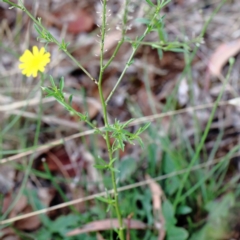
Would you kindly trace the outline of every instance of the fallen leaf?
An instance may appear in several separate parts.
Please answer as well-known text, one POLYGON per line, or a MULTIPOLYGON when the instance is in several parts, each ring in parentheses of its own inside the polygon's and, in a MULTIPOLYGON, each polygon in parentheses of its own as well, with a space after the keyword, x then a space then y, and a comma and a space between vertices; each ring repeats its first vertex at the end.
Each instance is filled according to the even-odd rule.
MULTIPOLYGON (((70 158, 64 147, 56 147, 47 152, 43 155, 39 157, 40 160, 44 159, 48 167, 51 172, 59 172, 64 175, 63 176, 67 178, 76 176, 77 171, 76 170, 77 167, 79 162, 83 159, 80 159, 82 158, 76 159, 75 165, 73 164, 72 163, 70 158)), ((42 161, 37 161, 40 163, 38 163, 36 168, 41 171, 44 171, 44 166, 42 161)))
MULTIPOLYGON (((41 224, 41 222, 38 216, 33 216, 28 218, 22 219, 20 220, 15 222, 14 225, 17 229, 22 230, 34 230, 38 228, 41 224)), ((24 210, 22 213, 25 214, 29 213, 33 211, 32 207, 29 204, 24 210)))
POLYGON ((161 199, 163 195, 163 193, 160 185, 154 181, 149 175, 146 175, 146 179, 149 180, 153 180, 148 183, 152 194, 153 204, 154 213, 155 219, 155 224, 158 229, 159 229, 159 233, 158 240, 164 240, 165 236, 164 223, 165 222, 162 213, 162 204, 161 199))
MULTIPOLYGON (((161 188, 159 184, 157 184, 153 179, 149 184, 150 189, 152 194, 153 204, 153 209, 155 210, 159 210, 157 211, 161 210, 161 198, 163 194, 161 188)), ((148 174, 146 177, 147 180, 151 180, 152 179, 148 174)))
MULTIPOLYGON (((24 195, 22 195, 12 210, 9 215, 9 219, 10 218, 14 217, 21 213, 22 214, 24 214, 29 213, 33 211, 32 207, 28 204, 28 200, 26 196, 24 195)), ((21 219, 21 220, 15 222, 14 225, 17 229, 24 230, 34 230, 38 228, 41 224, 41 222, 38 217, 39 216, 34 216, 25 219, 21 219)), ((12 196, 9 194, 6 199, 3 200, 9 202, 12 201, 12 196)), ((6 211, 10 204, 6 203, 4 205, 4 210, 6 211)))
POLYGON ((16 234, 14 230, 12 228, 8 227, 8 228, 1 229, 0 235, 2 240, 19 240, 18 236, 16 236, 16 234))
POLYGON ((14 207, 11 212, 9 217, 11 218, 17 216, 21 211, 21 214, 23 210, 27 207, 28 201, 26 196, 22 195, 15 206, 14 207))
MULTIPOLYGON (((103 220, 95 221, 85 225, 81 228, 76 229, 71 231, 67 233, 67 236, 74 236, 79 234, 92 232, 108 230, 116 228, 120 228, 119 227, 118 219, 107 219, 103 220)), ((140 221, 136 220, 131 220, 131 223, 130 228, 133 229, 146 229, 147 227, 148 226, 144 223, 140 221)), ((127 219, 124 219, 124 224, 127 225, 127 219)))
POLYGON ((240 50, 240 39, 227 43, 224 43, 220 45, 212 55, 208 64, 208 69, 211 75, 215 76, 217 77, 221 75, 221 73, 222 69, 229 59, 230 58, 236 55, 240 50))
POLYGON ((94 24, 93 17, 85 12, 86 11, 80 10, 76 10, 76 11, 71 13, 71 17, 73 17, 68 23, 68 29, 67 27, 68 32, 75 34, 77 34, 81 32, 88 32, 92 30, 94 24))
POLYGON ((91 15, 82 9, 77 9, 72 6, 70 7, 66 7, 65 9, 55 13, 55 18, 58 18, 58 22, 56 23, 53 17, 51 20, 56 24, 57 27, 62 28, 63 25, 67 25, 67 31, 70 33, 74 34, 78 34, 82 32, 88 32, 92 30, 94 25, 94 21, 92 15, 91 15))

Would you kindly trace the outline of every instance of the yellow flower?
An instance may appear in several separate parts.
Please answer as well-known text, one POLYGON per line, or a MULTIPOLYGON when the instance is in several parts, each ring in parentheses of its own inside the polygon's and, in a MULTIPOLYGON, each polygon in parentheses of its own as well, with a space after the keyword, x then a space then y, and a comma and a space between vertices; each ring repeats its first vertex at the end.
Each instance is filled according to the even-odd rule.
POLYGON ((45 67, 50 61, 50 53, 44 51, 46 50, 43 47, 39 50, 37 46, 33 46, 32 52, 28 50, 25 50, 25 51, 21 57, 20 56, 19 61, 21 62, 19 65, 19 69, 22 69, 22 74, 26 75, 28 77, 32 75, 34 77, 36 77, 38 72, 39 71, 44 73, 45 67))

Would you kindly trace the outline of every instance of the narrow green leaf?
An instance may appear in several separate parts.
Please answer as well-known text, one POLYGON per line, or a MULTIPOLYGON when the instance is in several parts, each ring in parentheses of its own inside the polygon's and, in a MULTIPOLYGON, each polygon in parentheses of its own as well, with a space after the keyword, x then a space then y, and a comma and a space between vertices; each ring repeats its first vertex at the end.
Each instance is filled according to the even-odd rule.
POLYGON ((111 204, 115 203, 115 200, 111 199, 109 199, 102 197, 97 197, 95 198, 101 201, 106 203, 111 204))
POLYGON ((153 48, 160 49, 158 48, 163 49, 161 48, 163 47, 158 44, 155 43, 151 44, 151 47, 153 48))
POLYGON ((170 48, 167 50, 174 52, 176 52, 183 53, 188 51, 186 49, 176 48, 170 48))
POLYGON ((49 79, 53 88, 56 88, 56 86, 53 78, 50 74, 49 79))
POLYGON ((137 140, 139 144, 141 147, 142 148, 144 148, 144 145, 141 138, 137 138, 137 140))
POLYGON ((162 7, 166 6, 167 4, 171 2, 171 0, 168 0, 162 4, 162 7))
POLYGON ((41 87, 43 91, 44 91, 48 94, 55 95, 55 93, 50 89, 49 88, 41 87))
POLYGON ((110 167, 109 169, 115 172, 119 173, 120 171, 118 169, 110 167))
POLYGON ((169 200, 165 200, 163 203, 162 210, 165 221, 166 226, 168 229, 168 226, 174 226, 176 224, 177 220, 176 220, 173 206, 169 200))
POLYGON ((109 212, 111 209, 112 205, 108 205, 107 210, 106 208, 106 212, 109 212))
POLYGON ((157 7, 149 0, 144 0, 152 7, 157 7))
POLYGON ((143 128, 142 126, 143 131, 144 131, 150 126, 151 122, 149 122, 145 124, 143 128))
POLYGON ((47 94, 45 97, 45 98, 54 97, 56 97, 52 94, 47 94))
POLYGON ((119 142, 120 148, 123 152, 124 150, 125 143, 124 145, 123 141, 120 140, 119 142))
POLYGON ((95 161, 100 165, 106 165, 106 161, 100 157, 98 156, 97 160, 95 161))
POLYGON ((70 107, 72 104, 73 94, 72 96, 72 93, 69 97, 69 100, 68 100, 70 107))
POLYGON ((145 131, 150 125, 151 123, 150 122, 146 124, 142 127, 138 129, 137 134, 138 135, 145 131))
POLYGON ((177 214, 181 215, 185 215, 191 213, 192 212, 192 208, 191 208, 188 206, 179 206, 177 209, 177 214))
POLYGON ((167 239, 170 240, 185 240, 187 239, 189 235, 187 231, 184 228, 172 226, 168 228, 167 229, 167 239))
POLYGON ((109 166, 110 165, 112 165, 117 159, 118 158, 113 158, 110 162, 109 166))
POLYGON ((145 18, 138 18, 134 20, 137 22, 139 22, 147 25, 150 24, 150 20, 145 18))
POLYGON ((34 23, 34 27, 38 34, 41 35, 42 33, 39 27, 35 24, 34 23))
MULTIPOLYGON (((134 60, 132 60, 126 64, 129 66, 131 66, 134 62, 134 60)), ((134 46, 133 45, 133 47, 134 47, 134 46)))
POLYGON ((63 91, 64 87, 64 77, 61 77, 60 83, 59 87, 61 92, 63 91))
POLYGON ((101 165, 95 164, 94 166, 95 168, 101 170, 109 168, 108 167, 108 165, 101 165))
POLYGON ((163 51, 161 49, 157 49, 160 60, 162 60, 163 56, 163 51))
POLYGON ((129 120, 122 125, 122 129, 123 128, 127 127, 130 123, 134 121, 136 119, 131 119, 129 120))

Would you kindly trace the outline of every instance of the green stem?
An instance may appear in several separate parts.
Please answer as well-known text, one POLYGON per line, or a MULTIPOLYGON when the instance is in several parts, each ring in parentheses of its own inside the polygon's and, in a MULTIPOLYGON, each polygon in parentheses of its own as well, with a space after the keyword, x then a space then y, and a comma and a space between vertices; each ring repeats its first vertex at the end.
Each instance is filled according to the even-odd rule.
POLYGON ((96 78, 95 80, 91 75, 78 61, 66 50, 67 51, 64 51, 69 58, 84 72, 93 82, 97 84, 96 78))
MULTIPOLYGON (((111 165, 110 167, 112 183, 113 187, 115 203, 115 209, 119 224, 119 236, 121 240, 123 240, 125 239, 124 234, 124 229, 122 217, 119 205, 118 192, 117 188, 115 172, 112 169, 113 166, 111 165)), ((98 88, 101 102, 103 109, 103 114, 105 126, 109 126, 107 114, 107 109, 103 95, 102 88, 100 84, 98 88)), ((107 146, 109 158, 109 162, 113 162, 112 149, 110 141, 109 133, 107 131, 105 134, 105 139, 107 146)))
POLYGON ((206 32, 208 27, 212 20, 222 7, 227 1, 228 0, 222 0, 221 2, 213 12, 206 22, 205 23, 199 37, 201 38, 204 37, 204 36, 206 32))
POLYGON ((111 63, 115 57, 124 41, 124 37, 122 37, 122 38, 118 43, 118 44, 113 53, 113 54, 103 68, 104 71, 111 63))
POLYGON ((111 63, 117 54, 124 41, 125 36, 127 32, 127 15, 128 11, 127 10, 129 2, 129 0, 126 0, 124 13, 123 17, 123 21, 122 36, 120 40, 119 40, 117 45, 112 55, 103 68, 104 71, 111 63))
POLYGON ((19 9, 23 10, 23 8, 17 4, 14 3, 8 0, 3 0, 3 2, 7 3, 13 6, 14 7, 19 8, 19 9))
MULTIPOLYGON (((104 70, 108 64, 104 67, 103 59, 104 57, 104 49, 106 30, 106 5, 107 0, 103 0, 103 6, 101 36, 101 44, 100 65, 100 71, 98 83, 98 89, 101 103, 103 111, 103 115, 105 127, 109 125, 107 113, 107 108, 105 100, 103 95, 102 84, 104 70)), ((114 205, 119 224, 119 232, 118 232, 120 240, 124 240, 125 239, 124 234, 124 229, 122 217, 119 204, 118 193, 115 173, 112 169, 112 166, 110 166, 111 176, 114 195, 115 204, 114 205)), ((104 137, 105 139, 108 151, 109 158, 109 162, 113 162, 112 149, 110 141, 110 137, 108 132, 106 132, 104 137)))
POLYGON ((85 117, 84 115, 74 109, 71 105, 66 102, 64 98, 64 100, 58 99, 57 100, 58 102, 65 107, 68 111, 77 116, 83 121, 85 122, 93 129, 99 134, 102 135, 102 134, 101 130, 97 128, 94 124, 90 122, 90 120, 85 117), (84 120, 83 117, 83 115, 84 116, 84 120))
POLYGON ((119 85, 128 68, 130 65, 130 63, 133 57, 134 56, 137 49, 134 49, 132 52, 130 57, 129 58, 128 62, 125 66, 125 67, 120 76, 117 82, 112 90, 106 100, 106 104, 107 104, 112 96, 119 85))
POLYGON ((136 43, 140 43, 138 44, 148 46, 154 47, 157 48, 155 47, 159 48, 164 51, 172 51, 167 47, 171 46, 171 48, 187 47, 188 45, 186 43, 190 44, 192 43, 199 42, 195 39, 191 40, 192 41, 182 43, 178 42, 158 42, 160 41, 156 42, 148 42, 144 41, 128 40, 124 40, 127 42, 132 44, 136 43))
POLYGON ((121 81, 127 70, 131 64, 133 58, 136 52, 141 44, 141 42, 152 29, 154 22, 158 15, 161 8, 161 5, 159 5, 156 9, 153 17, 150 23, 147 27, 145 31, 142 36, 138 39, 138 41, 133 43, 133 49, 131 54, 124 69, 123 70, 117 82, 112 90, 106 100, 106 104, 107 104, 115 91, 119 85, 121 81))

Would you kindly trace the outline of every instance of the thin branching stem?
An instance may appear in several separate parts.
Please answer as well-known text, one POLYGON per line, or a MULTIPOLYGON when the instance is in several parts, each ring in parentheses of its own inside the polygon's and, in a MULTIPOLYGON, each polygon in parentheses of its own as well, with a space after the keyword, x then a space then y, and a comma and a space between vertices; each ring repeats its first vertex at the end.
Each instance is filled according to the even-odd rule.
MULTIPOLYGON (((102 107, 105 129, 101 130, 100 128, 96 128, 88 119, 87 115, 82 114, 71 107, 71 99, 69 104, 65 101, 63 92, 62 92, 64 85, 61 84, 60 90, 56 88, 54 93, 53 89, 48 89, 49 96, 55 96, 56 100, 60 102, 70 113, 76 115, 94 129, 97 133, 102 135, 106 142, 108 152, 109 160, 108 168, 111 174, 113 198, 110 206, 114 206, 117 215, 119 226, 117 232, 120 240, 125 240, 124 231, 124 226, 119 203, 117 183, 114 166, 114 158, 113 154, 116 149, 116 146, 110 142, 110 132, 114 133, 116 128, 109 129, 112 131, 106 130, 110 128, 107 111, 107 104, 108 102, 119 85, 124 75, 131 64, 134 56, 146 35, 151 32, 158 18, 159 12, 162 7, 170 1, 164 2, 159 0, 157 1, 158 5, 154 9, 153 16, 142 36, 132 43, 133 50, 116 84, 106 100, 103 93, 103 83, 104 73, 107 67, 110 65, 117 54, 124 41, 127 30, 128 5, 131 0, 125 0, 125 4, 122 25, 122 35, 112 55, 105 65, 104 64, 105 41, 106 35, 107 19, 108 15, 107 8, 107 0, 101 0, 103 9, 102 14, 101 36, 100 47, 101 51, 100 56, 100 71, 98 81, 92 77, 92 76, 71 54, 67 49, 68 43, 58 41, 42 24, 40 18, 36 19, 25 7, 21 0, 19 0, 19 4, 16 4, 8 0, 2 0, 8 3, 14 7, 22 9, 30 18, 35 23, 35 27, 39 35, 39 39, 42 39, 46 44, 50 43, 54 43, 58 46, 60 50, 64 51, 69 58, 93 81, 97 84, 102 107)), ((121 125, 116 121, 118 134, 122 130, 122 139, 116 137, 113 133, 111 137, 120 142, 118 148, 124 149, 124 145, 123 142, 127 139, 131 144, 133 140, 137 140, 141 143, 138 135, 148 127, 148 124, 135 133, 135 135, 123 129, 126 125, 121 125)), ((52 80, 54 87, 55 87, 54 81, 52 80)), ((39 135, 39 128, 38 133, 39 135)))
MULTIPOLYGON (((107 108, 105 100, 103 95, 102 82, 103 81, 104 65, 103 61, 104 55, 104 49, 106 33, 107 15, 106 17, 107 11, 107 0, 104 0, 103 3, 102 19, 101 36, 101 40, 100 67, 100 71, 98 83, 98 89, 102 107, 103 111, 103 115, 105 127, 109 126, 108 118, 107 113, 107 108)), ((111 165, 109 169, 110 170, 114 195, 114 205, 119 224, 119 232, 118 230, 120 240, 124 240, 125 239, 124 234, 124 229, 122 217, 119 204, 118 193, 116 181, 115 171, 113 169, 111 165)), ((113 163, 113 156, 112 147, 110 141, 110 137, 108 132, 106 132, 105 135, 105 139, 108 151, 109 158, 109 162, 110 162, 112 166, 113 163)))
POLYGON ((106 104, 107 104, 116 90, 120 83, 127 70, 132 63, 133 58, 136 52, 141 44, 141 42, 152 29, 153 25, 155 21, 158 16, 160 10, 162 6, 160 5, 159 4, 156 8, 154 15, 150 23, 147 27, 145 31, 141 37, 139 38, 137 42, 135 42, 132 44, 133 48, 132 52, 128 60, 126 65, 121 74, 117 82, 112 90, 106 100, 106 104))
POLYGON ((93 82, 97 84, 97 83, 96 79, 92 77, 92 75, 79 63, 80 62, 75 59, 77 58, 75 58, 66 50, 64 51, 69 58, 84 72, 93 82))
POLYGON ((120 40, 119 40, 117 45, 112 55, 105 65, 104 64, 103 70, 105 70, 111 63, 117 54, 120 48, 124 42, 125 36, 127 32, 127 18, 128 10, 129 0, 126 0, 124 10, 122 25, 123 25, 122 28, 122 36, 120 40))

